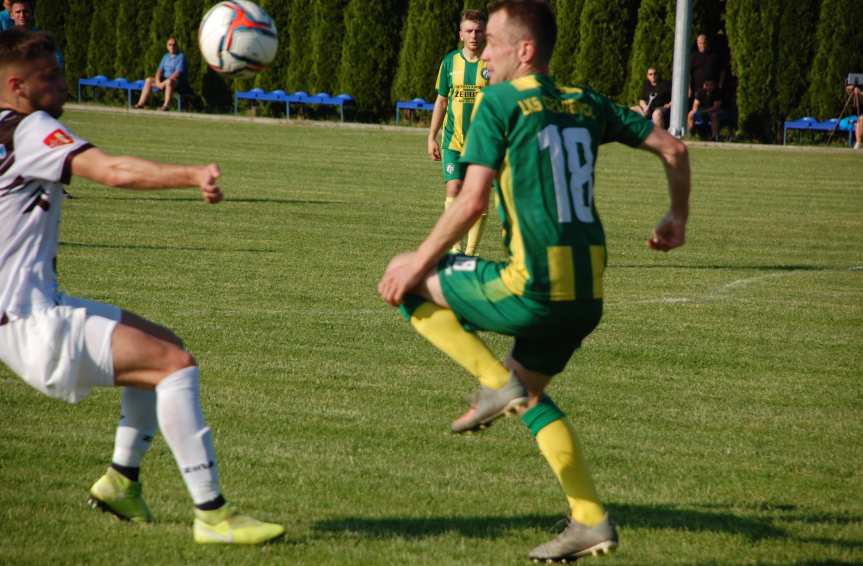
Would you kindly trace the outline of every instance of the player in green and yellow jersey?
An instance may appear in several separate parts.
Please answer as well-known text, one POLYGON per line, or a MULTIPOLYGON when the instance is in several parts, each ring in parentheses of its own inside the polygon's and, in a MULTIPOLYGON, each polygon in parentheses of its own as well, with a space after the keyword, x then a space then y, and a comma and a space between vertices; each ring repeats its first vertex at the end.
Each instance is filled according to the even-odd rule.
POLYGON ((617 141, 655 153, 665 166, 671 205, 646 242, 654 250, 667 251, 683 245, 689 212, 690 170, 686 146, 652 123, 586 87, 559 86, 547 73, 557 31, 552 9, 542 0, 504 0, 489 7, 488 43, 482 54, 490 73, 490 85, 479 95, 461 161, 469 164, 460 197, 444 213, 418 250, 393 257, 377 287, 384 301, 399 306, 417 331, 479 379, 481 385, 468 411, 451 425, 454 433, 481 428, 507 412, 517 410, 559 480, 571 509, 568 523, 561 535, 529 552, 533 560, 561 560, 608 552, 618 546, 617 532, 599 500, 570 422, 544 391, 554 375, 561 372, 582 341, 599 324, 603 302, 602 275, 606 265, 605 237, 594 202, 594 168, 600 144, 617 141), (509 258, 501 263, 446 253, 448 248, 468 230, 485 208, 492 185, 496 193, 509 258), (474 329, 514 336, 514 346, 502 364, 476 335, 474 329))
MULTIPOLYGON (((454 50, 446 55, 441 64, 436 83, 437 96, 432 116, 427 143, 427 152, 434 161, 442 161, 444 182, 446 186, 445 208, 449 207, 461 190, 466 168, 459 160, 462 153, 476 98, 479 92, 488 82, 488 72, 480 57, 485 41, 486 16, 478 10, 465 10, 462 15, 459 26, 459 38, 463 44, 463 48, 454 50), (442 125, 443 129, 441 145, 436 140, 442 125)), ((465 252, 469 255, 475 255, 487 216, 483 214, 469 232, 465 252)), ((453 252, 461 252, 461 241, 453 246, 453 252)))

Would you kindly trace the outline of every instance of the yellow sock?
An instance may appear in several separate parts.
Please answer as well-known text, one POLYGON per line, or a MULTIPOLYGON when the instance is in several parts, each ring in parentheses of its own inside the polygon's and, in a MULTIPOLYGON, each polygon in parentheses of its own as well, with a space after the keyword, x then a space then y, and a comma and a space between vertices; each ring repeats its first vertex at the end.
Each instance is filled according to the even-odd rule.
POLYGON ((524 413, 522 419, 534 435, 541 452, 549 464, 561 484, 571 510, 571 518, 590 527, 599 523, 605 515, 605 511, 599 500, 586 463, 578 444, 575 432, 560 410, 548 397, 524 413))
POLYGON ((484 229, 487 218, 487 212, 481 215, 481 216, 469 230, 467 236, 467 241, 465 249, 465 254, 470 256, 477 255, 477 251, 484 229))
MULTIPOLYGON (((462 245, 460 241, 455 243, 452 247, 450 251, 458 254, 462 253, 462 245)), ((455 200, 456 197, 446 196, 445 201, 445 210, 448 209, 455 200)))
POLYGON ((411 312, 410 321, 417 332, 450 357, 480 381, 483 386, 496 389, 503 387, 509 379, 509 372, 476 334, 465 330, 458 321, 453 312, 429 302, 424 302, 411 312))

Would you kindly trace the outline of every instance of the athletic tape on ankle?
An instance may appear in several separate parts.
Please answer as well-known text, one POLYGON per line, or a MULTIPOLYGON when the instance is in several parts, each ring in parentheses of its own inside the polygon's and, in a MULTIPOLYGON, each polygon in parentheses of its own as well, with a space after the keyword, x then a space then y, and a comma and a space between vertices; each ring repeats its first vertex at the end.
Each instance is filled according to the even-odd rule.
POLYGON ((539 403, 525 412, 521 417, 522 421, 529 429, 534 438, 545 427, 555 421, 564 418, 565 414, 556 405, 551 398, 544 396, 539 403))

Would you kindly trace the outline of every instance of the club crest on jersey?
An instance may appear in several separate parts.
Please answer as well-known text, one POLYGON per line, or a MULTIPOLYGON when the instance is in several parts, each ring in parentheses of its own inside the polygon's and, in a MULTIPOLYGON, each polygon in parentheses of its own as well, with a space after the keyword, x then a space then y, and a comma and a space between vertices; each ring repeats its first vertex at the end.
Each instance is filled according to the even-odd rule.
POLYGON ((73 140, 70 135, 61 129, 56 129, 43 139, 43 143, 51 149, 67 145, 72 144, 73 140))
POLYGON ((446 170, 447 174, 453 174, 455 170, 455 168, 454 164, 450 163, 448 165, 447 163, 446 170))

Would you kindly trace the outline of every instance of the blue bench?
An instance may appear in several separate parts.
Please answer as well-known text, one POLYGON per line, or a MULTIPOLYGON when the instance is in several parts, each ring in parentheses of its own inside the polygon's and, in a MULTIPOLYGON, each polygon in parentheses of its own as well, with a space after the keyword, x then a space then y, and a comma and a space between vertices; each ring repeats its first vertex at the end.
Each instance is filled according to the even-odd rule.
MULTIPOLYGON (((87 87, 96 89, 117 90, 122 90, 126 92, 127 96, 127 108, 131 110, 132 106, 132 93, 143 91, 145 80, 128 81, 125 77, 118 77, 112 80, 102 75, 98 75, 93 77, 79 79, 78 84, 78 102, 82 101, 82 88, 87 87)), ((173 96, 177 103, 178 111, 182 111, 184 97, 189 97, 193 93, 184 91, 185 92, 175 92, 173 96)), ((153 88, 153 92, 158 92, 158 89, 153 88)))
POLYGON ((840 120, 836 118, 823 121, 819 121, 812 117, 805 117, 797 120, 785 121, 783 131, 783 145, 787 144, 788 132, 793 130, 804 131, 810 131, 823 133, 842 132, 847 132, 849 146, 853 146, 854 129, 857 117, 853 116, 840 120))
POLYGON ((324 92, 311 95, 303 91, 289 93, 283 90, 265 91, 259 88, 254 88, 247 91, 234 91, 234 113, 239 114, 239 101, 244 100, 262 102, 285 103, 286 116, 289 120, 291 113, 290 104, 334 106, 338 108, 341 121, 344 122, 344 107, 352 103, 354 99, 351 95, 344 93, 334 96, 324 92))
POLYGON ((434 107, 434 103, 427 102, 422 98, 417 98, 410 100, 396 101, 395 118, 395 122, 398 126, 400 119, 401 110, 408 110, 433 111, 434 107))

